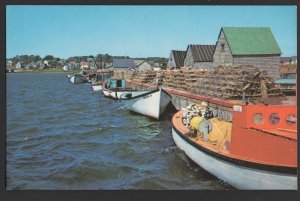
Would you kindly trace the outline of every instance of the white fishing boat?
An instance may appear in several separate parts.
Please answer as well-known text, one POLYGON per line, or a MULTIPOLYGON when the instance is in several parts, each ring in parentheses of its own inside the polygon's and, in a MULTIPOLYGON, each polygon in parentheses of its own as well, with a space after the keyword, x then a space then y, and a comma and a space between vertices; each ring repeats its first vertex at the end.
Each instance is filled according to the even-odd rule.
POLYGON ((69 77, 69 78, 71 82, 71 83, 76 84, 80 84, 88 82, 87 81, 84 77, 83 75, 79 74, 74 74, 73 76, 69 77))
POLYGON ((164 112, 167 106, 170 102, 171 100, 171 96, 164 90, 160 88, 155 90, 147 91, 134 91, 130 93, 122 95, 120 98, 122 100, 126 100, 125 102, 129 110, 141 114, 152 117, 156 119, 159 119, 160 115, 164 112))
POLYGON ((110 95, 110 91, 107 89, 103 87, 102 88, 102 92, 105 97, 112 97, 110 95))
POLYGON ((95 91, 101 91, 102 89, 102 85, 92 85, 92 86, 93 91, 97 92, 95 91))

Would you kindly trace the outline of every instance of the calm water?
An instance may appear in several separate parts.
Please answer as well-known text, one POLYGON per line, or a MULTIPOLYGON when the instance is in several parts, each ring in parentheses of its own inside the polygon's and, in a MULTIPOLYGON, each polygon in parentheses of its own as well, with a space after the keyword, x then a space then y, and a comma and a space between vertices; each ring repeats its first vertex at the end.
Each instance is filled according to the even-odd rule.
POLYGON ((88 189, 232 189, 201 169, 187 158, 175 145, 171 135, 171 110, 159 122, 144 116, 134 114, 124 108, 124 103, 107 99, 99 92, 95 93, 89 84, 74 85, 69 82, 66 74, 27 74, 9 73, 7 77, 6 89, 7 107, 7 129, 6 140, 7 160, 6 175, 7 189, 88 189))

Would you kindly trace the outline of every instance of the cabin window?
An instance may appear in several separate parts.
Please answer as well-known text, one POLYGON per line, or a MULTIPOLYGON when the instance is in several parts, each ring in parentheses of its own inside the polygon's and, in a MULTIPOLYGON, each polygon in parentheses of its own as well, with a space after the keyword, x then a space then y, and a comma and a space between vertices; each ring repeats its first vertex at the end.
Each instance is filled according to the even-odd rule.
POLYGON ((122 87, 122 80, 117 80, 117 87, 122 87))
POLYGON ((275 125, 279 123, 280 121, 280 117, 278 113, 273 113, 269 116, 269 120, 271 124, 275 125))
POLYGON ((296 124, 297 119, 296 115, 292 114, 288 114, 286 119, 286 123, 291 126, 296 124))
POLYGON ((257 113, 253 115, 252 119, 255 124, 260 125, 262 124, 264 119, 263 120, 263 115, 261 113, 257 113))

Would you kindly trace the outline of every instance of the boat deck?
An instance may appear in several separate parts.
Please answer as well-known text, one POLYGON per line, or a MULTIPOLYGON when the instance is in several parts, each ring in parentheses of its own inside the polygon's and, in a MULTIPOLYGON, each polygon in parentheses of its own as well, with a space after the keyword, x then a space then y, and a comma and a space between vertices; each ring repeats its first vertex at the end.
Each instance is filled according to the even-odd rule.
MULTIPOLYGON (((209 141, 204 141, 204 140, 203 136, 198 133, 196 137, 191 137, 186 134, 190 131, 190 129, 184 126, 182 122, 182 111, 178 111, 173 117, 172 122, 173 126, 177 131, 181 133, 183 137, 187 139, 188 141, 192 142, 197 146, 198 146, 222 156, 229 158, 256 163, 268 165, 278 166, 280 164, 276 163, 273 163, 269 161, 261 160, 253 158, 246 157, 237 153, 238 152, 232 153, 230 147, 228 148, 225 143, 220 144, 213 143, 208 140, 209 141)), ((276 133, 276 134, 280 135, 280 134, 286 137, 286 131, 278 130, 277 128, 276 133)), ((294 165, 287 163, 284 162, 280 165, 283 165, 287 167, 295 167, 294 165)), ((289 136, 291 137, 295 137, 295 133, 294 132, 290 132, 289 136)), ((274 130, 275 129, 268 129, 270 130, 265 129, 268 131, 273 134, 274 130)), ((229 142, 229 146, 231 144, 230 139, 229 142)))

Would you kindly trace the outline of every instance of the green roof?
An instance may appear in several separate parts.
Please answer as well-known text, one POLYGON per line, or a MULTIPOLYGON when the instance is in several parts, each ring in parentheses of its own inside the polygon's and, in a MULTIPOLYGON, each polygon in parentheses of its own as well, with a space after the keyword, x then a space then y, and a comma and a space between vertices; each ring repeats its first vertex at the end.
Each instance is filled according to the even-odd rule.
POLYGON ((266 28, 264 27, 260 28, 254 27, 222 27, 221 31, 223 30, 231 51, 232 55, 256 55, 277 54, 281 54, 281 50, 274 37, 272 33, 270 28, 266 28))

